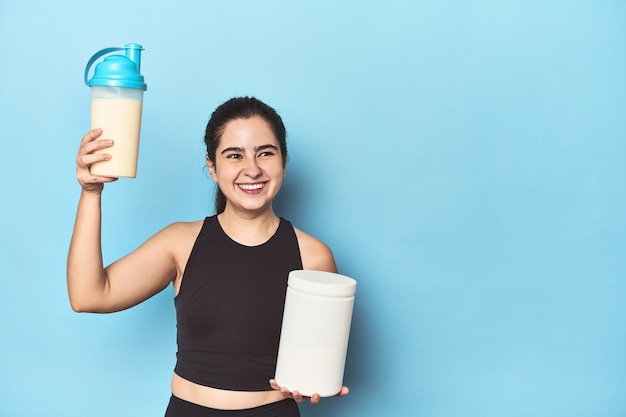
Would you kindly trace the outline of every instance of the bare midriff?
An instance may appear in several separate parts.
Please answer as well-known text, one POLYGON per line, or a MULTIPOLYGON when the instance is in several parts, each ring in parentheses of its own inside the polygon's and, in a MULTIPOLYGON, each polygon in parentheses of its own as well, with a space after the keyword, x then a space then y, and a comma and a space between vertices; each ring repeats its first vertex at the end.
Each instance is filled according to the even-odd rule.
POLYGON ((235 391, 218 389, 197 384, 187 380, 174 373, 172 380, 172 391, 173 395, 181 399, 206 407, 217 409, 230 410, 251 408, 275 402, 284 399, 283 395, 278 391, 274 390, 260 391, 235 391))

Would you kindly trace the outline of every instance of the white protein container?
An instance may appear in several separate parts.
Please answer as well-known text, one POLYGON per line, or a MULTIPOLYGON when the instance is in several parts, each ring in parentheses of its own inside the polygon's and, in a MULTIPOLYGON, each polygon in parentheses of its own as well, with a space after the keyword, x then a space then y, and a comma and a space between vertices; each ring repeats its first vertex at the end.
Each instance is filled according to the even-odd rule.
POLYGON ((308 270, 296 270, 289 274, 275 378, 278 385, 307 396, 317 393, 322 397, 333 396, 339 393, 342 385, 356 286, 355 279, 334 273, 308 270))

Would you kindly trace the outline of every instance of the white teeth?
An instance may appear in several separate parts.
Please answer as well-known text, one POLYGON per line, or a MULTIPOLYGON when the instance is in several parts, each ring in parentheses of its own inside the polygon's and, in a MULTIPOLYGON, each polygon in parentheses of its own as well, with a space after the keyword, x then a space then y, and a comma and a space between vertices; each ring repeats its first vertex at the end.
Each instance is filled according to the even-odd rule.
POLYGON ((259 183, 255 184, 239 184, 239 188, 240 187, 245 190, 255 190, 259 189, 263 187, 263 184, 259 183))

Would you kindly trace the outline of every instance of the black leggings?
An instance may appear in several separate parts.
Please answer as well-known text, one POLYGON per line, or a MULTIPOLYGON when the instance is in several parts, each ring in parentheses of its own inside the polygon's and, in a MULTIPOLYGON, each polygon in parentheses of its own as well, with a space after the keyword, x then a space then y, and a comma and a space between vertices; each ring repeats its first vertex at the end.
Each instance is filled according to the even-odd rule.
POLYGON ((292 399, 287 399, 257 407, 238 410, 223 410, 206 407, 186 401, 172 395, 164 417, 300 417, 299 409, 296 402, 292 399))

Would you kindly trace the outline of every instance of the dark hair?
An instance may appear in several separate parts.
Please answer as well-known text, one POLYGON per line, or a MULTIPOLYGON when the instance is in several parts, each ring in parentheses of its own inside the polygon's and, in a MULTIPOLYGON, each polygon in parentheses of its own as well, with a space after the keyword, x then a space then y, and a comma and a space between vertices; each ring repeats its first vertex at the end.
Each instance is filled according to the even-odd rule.
MULTIPOLYGON (((219 106, 215 110, 212 114, 206 128, 204 140, 206 145, 207 153, 207 157, 215 164, 216 150, 218 146, 222 135, 228 123, 237 119, 248 119, 256 116, 260 117, 266 121, 278 141, 284 165, 287 160, 286 130, 281 118, 275 109, 254 97, 236 97, 230 99, 219 106)), ((215 201, 215 206, 216 214, 223 212, 226 205, 226 198, 218 185, 216 192, 215 201)))

